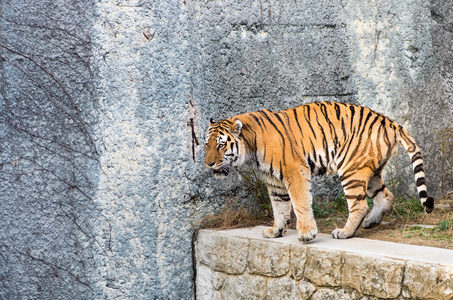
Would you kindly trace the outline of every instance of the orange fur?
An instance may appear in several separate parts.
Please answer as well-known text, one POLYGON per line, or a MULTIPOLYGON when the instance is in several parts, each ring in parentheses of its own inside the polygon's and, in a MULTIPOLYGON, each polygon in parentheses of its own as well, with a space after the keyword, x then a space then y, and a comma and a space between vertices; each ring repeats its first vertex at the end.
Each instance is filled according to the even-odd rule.
POLYGON ((205 165, 213 170, 216 175, 228 175, 231 166, 240 166, 246 163, 256 168, 261 174, 268 187, 274 210, 274 227, 268 228, 262 233, 267 237, 275 237, 284 235, 289 214, 290 205, 282 203, 291 203, 297 218, 297 226, 300 241, 309 241, 316 236, 317 230, 312 211, 310 187, 311 174, 322 174, 338 173, 344 189, 349 211, 349 218, 344 228, 335 230, 332 234, 335 238, 351 238, 368 213, 366 195, 375 200, 375 208, 364 221, 364 227, 368 228, 379 224, 392 203, 394 198, 381 179, 381 172, 390 157, 396 153, 398 142, 405 148, 412 160, 419 195, 427 213, 433 210, 433 199, 427 195, 421 155, 418 147, 413 139, 403 127, 386 117, 366 107, 336 102, 316 102, 289 109, 276 112, 265 110, 240 115, 217 122, 211 122, 207 132, 205 165))

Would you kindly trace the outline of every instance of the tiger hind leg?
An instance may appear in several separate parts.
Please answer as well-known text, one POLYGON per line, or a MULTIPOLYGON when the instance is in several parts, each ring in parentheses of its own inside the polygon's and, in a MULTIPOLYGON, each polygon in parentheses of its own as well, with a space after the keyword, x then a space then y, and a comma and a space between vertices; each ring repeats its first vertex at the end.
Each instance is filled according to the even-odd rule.
POLYGON ((268 190, 271 200, 273 210, 274 218, 274 226, 265 228, 262 233, 264 237, 268 238, 283 237, 286 233, 286 227, 288 223, 290 218, 291 208, 291 204, 290 197, 287 192, 285 188, 280 188, 272 187, 268 186, 268 190))
POLYGON ((342 229, 336 228, 332 233, 332 237, 339 239, 344 239, 352 237, 368 213, 369 209, 366 200, 366 195, 367 183, 369 176, 360 176, 349 176, 347 180, 342 180, 342 184, 344 189, 346 199, 348 204, 349 214, 347 221, 345 225, 342 229), (368 179, 365 182, 363 179, 364 177, 368 179))
POLYGON ((365 219, 362 225, 365 229, 372 228, 380 224, 383 218, 392 205, 395 198, 393 194, 386 188, 382 180, 381 176, 373 176, 370 180, 368 185, 367 196, 373 200, 373 207, 369 215, 365 219))

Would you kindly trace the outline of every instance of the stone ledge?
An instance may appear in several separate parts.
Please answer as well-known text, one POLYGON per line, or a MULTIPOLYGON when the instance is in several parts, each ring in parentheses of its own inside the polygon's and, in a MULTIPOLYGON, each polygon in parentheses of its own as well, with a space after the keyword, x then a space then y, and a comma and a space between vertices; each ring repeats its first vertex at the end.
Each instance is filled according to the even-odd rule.
POLYGON ((336 240, 325 234, 319 234, 315 240, 305 244, 298 241, 296 230, 288 230, 286 237, 274 239, 263 238, 261 234, 264 227, 218 231, 210 230, 201 230, 196 241, 197 276, 196 281, 197 299, 308 299, 372 299, 376 298, 399 299, 419 298, 424 299, 453 299, 453 251, 445 249, 417 246, 356 238, 345 240, 336 240))

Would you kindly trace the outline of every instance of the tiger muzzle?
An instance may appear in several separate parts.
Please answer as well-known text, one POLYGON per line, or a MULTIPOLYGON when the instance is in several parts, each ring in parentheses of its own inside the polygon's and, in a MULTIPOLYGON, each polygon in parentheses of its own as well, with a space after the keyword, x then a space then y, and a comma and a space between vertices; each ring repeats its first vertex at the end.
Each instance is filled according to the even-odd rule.
POLYGON ((226 165, 222 166, 223 167, 217 169, 213 169, 213 172, 214 176, 218 177, 219 176, 226 176, 228 175, 230 171, 230 167, 227 165, 226 165))

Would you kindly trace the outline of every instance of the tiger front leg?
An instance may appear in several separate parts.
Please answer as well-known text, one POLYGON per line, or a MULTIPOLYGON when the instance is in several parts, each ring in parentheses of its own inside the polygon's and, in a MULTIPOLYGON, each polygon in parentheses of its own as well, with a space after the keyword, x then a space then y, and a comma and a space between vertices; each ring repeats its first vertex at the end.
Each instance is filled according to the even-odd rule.
POLYGON ((297 220, 296 227, 298 231, 298 239, 303 242, 307 242, 315 238, 318 232, 317 225, 314 218, 312 207, 312 196, 310 190, 310 173, 308 168, 301 171, 297 171, 289 174, 287 181, 287 187, 297 220))
POLYGON ((274 223, 273 227, 268 227, 263 230, 263 237, 269 238, 282 237, 286 235, 286 227, 289 221, 290 215, 291 206, 291 202, 289 201, 275 200, 271 199, 273 211, 274 219, 274 223))
POLYGON ((290 218, 291 206, 290 198, 284 186, 280 187, 274 184, 272 185, 268 185, 268 191, 271 200, 274 218, 274 227, 268 227, 263 230, 263 236, 268 238, 283 237, 286 233, 286 227, 288 223, 290 218))

